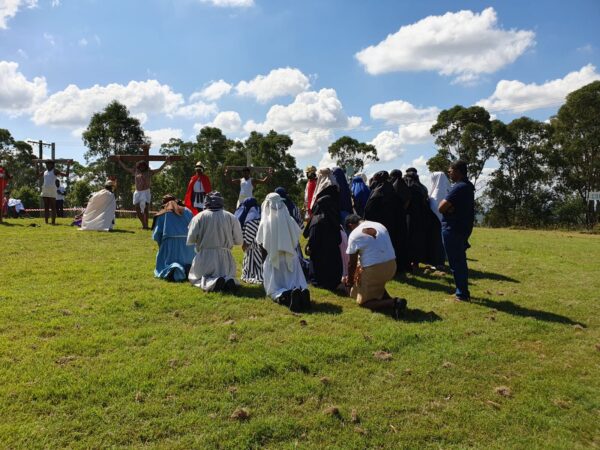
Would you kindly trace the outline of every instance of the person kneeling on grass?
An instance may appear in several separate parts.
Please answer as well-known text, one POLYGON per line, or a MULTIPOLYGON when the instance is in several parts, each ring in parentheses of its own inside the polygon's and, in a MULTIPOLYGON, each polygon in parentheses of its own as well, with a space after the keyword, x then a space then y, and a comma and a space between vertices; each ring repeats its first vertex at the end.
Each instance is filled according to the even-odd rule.
POLYGON ((168 194, 163 197, 161 210, 154 217, 152 238, 158 243, 159 249, 156 258, 155 277, 165 279, 169 281, 186 281, 195 253, 193 247, 186 245, 188 227, 193 217, 191 211, 187 208, 172 195, 168 194))
POLYGON ((287 207, 282 198, 276 193, 270 193, 266 198, 261 207, 261 220, 256 237, 256 242, 261 245, 267 253, 263 266, 264 287, 267 295, 271 297, 275 302, 288 307, 295 312, 306 310, 310 308, 310 294, 307 288, 307 283, 298 257, 297 250, 301 230, 298 224, 290 215, 287 207))
POLYGON ((187 245, 195 245, 196 253, 192 263, 188 278, 191 283, 207 292, 233 292, 237 290, 238 284, 235 278, 236 274, 236 264, 231 251, 234 245, 239 245, 243 244, 242 232, 239 220, 232 214, 224 210, 224 200, 220 192, 214 191, 207 195, 205 205, 206 209, 197 215, 191 220, 187 236, 187 245))
POLYGON ((399 319, 400 315, 406 310, 407 303, 405 299, 392 298, 385 289, 385 284, 393 278, 396 272, 396 260, 394 250, 387 229, 380 223, 362 220, 359 216, 353 214, 346 217, 345 224, 347 229, 351 232, 349 236, 347 252, 349 256, 348 269, 348 275, 343 279, 344 283, 350 290, 350 296, 355 298, 360 306, 376 311, 388 309, 392 309, 395 318, 399 319))
POLYGON ((80 230, 89 231, 109 231, 113 229, 116 209, 116 200, 113 191, 115 186, 115 182, 111 180, 107 180, 103 189, 92 195, 86 207, 82 217, 80 230))

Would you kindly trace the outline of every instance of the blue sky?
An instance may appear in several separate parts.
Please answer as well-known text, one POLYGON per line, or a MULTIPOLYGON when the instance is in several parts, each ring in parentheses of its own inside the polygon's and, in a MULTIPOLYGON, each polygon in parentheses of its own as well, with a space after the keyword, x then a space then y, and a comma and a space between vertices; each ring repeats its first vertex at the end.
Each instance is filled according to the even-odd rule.
POLYGON ((600 77, 600 1, 594 0, 518 2, 345 0, 0 0, 0 127, 8 128, 15 138, 56 142, 58 155, 83 160, 81 133, 93 112, 100 111, 113 97, 127 105, 152 138, 155 148, 171 136, 191 140, 201 126, 209 124, 221 127, 229 138, 244 138, 251 130, 266 131, 271 128, 292 136, 299 167, 328 164, 324 155, 329 144, 344 133, 376 145, 383 160, 368 171, 415 166, 424 171, 424 161, 436 151, 427 130, 439 111, 457 105, 481 104, 505 122, 524 114, 544 121, 555 112, 567 93, 600 77))

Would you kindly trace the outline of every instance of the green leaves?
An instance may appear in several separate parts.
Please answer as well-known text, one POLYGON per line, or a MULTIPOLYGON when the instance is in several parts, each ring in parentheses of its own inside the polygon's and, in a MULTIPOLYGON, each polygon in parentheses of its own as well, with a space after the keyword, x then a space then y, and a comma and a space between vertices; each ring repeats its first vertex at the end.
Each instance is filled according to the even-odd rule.
POLYGON ((328 149, 329 154, 335 162, 337 166, 347 170, 351 167, 354 169, 354 173, 360 172, 364 168, 365 162, 375 161, 379 161, 376 148, 373 145, 362 143, 355 139, 348 136, 343 136, 330 145, 328 149))

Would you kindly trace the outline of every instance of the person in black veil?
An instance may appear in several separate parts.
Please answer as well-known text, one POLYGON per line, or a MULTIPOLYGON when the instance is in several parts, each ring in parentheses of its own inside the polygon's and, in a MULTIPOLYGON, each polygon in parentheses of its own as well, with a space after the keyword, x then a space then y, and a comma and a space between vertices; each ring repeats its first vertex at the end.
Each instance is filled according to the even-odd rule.
POLYGON ((408 251, 408 241, 407 218, 406 212, 410 202, 411 194, 402 177, 402 171, 395 169, 390 172, 390 176, 389 180, 393 187, 396 194, 400 200, 399 217, 399 227, 400 253, 397 257, 397 266, 399 272, 406 272, 411 270, 408 251))
POLYGON ((341 242, 340 225, 339 193, 336 186, 331 184, 318 193, 312 209, 312 216, 308 225, 304 231, 304 237, 308 239, 306 247, 306 254, 310 256, 314 278, 312 282, 316 286, 330 290, 335 290, 340 285, 343 271, 342 260, 339 248, 341 242))
POLYGON ((406 249, 402 245, 402 230, 405 230, 406 225, 403 216, 404 209, 400 198, 397 194, 389 180, 389 174, 385 171, 379 171, 372 178, 370 187, 371 193, 365 207, 364 219, 380 223, 385 226, 388 231, 395 253, 398 271, 404 271, 406 256, 406 249))
POLYGON ((426 262, 427 258, 428 240, 429 216, 430 209, 428 201, 427 190, 420 182, 419 178, 415 171, 408 169, 404 178, 405 183, 411 195, 409 205, 407 211, 408 257, 413 271, 417 270, 420 262, 426 262))

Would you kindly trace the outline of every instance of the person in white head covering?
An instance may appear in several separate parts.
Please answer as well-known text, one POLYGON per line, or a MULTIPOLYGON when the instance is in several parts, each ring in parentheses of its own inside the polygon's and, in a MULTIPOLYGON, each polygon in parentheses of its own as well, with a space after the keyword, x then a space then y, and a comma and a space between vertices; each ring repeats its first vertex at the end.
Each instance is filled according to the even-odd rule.
POLYGON ((446 197, 451 187, 450 182, 447 177, 445 173, 441 172, 433 172, 431 175, 431 194, 429 200, 430 205, 431 209, 435 214, 441 223, 442 218, 442 214, 438 210, 440 202, 446 197))
POLYGON ((266 198, 261 207, 261 220, 255 240, 268 252, 263 265, 263 281, 266 294, 279 304, 289 306, 291 310, 296 312, 310 308, 310 294, 307 288, 307 283, 299 261, 296 249, 298 245, 301 230, 296 221, 291 217, 283 200, 277 193, 270 193, 266 198))
POLYGON ((332 173, 331 169, 327 168, 323 168, 318 171, 317 179, 317 183, 311 203, 309 207, 311 211, 316 201, 318 196, 327 188, 334 185, 336 189, 339 193, 339 187, 337 182, 335 178, 332 173))
POLYGON ((89 201, 83 214, 80 230, 89 231, 109 231, 113 229, 116 209, 116 200, 113 191, 116 184, 113 180, 108 180, 102 190, 93 194, 89 201))
POLYGON ((223 210, 224 200, 220 192, 214 191, 205 196, 205 210, 194 216, 189 225, 187 239, 187 245, 195 245, 196 253, 191 266, 188 278, 193 285, 207 292, 221 291, 226 292, 235 292, 239 286, 236 278, 236 265, 231 250, 234 245, 242 245, 243 241, 241 226, 239 221, 233 214, 223 210))

